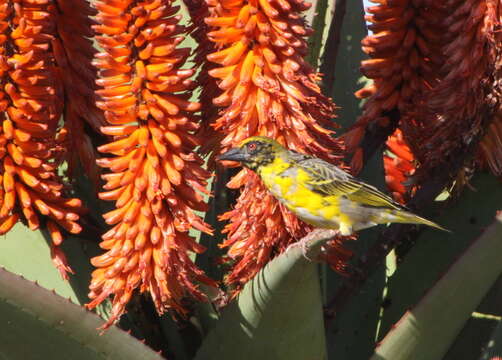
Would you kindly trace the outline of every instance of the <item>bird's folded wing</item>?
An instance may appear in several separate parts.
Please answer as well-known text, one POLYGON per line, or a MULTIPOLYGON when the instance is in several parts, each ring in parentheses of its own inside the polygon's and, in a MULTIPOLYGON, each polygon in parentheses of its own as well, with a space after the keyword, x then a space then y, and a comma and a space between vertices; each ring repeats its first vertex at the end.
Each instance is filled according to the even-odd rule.
POLYGON ((402 209, 402 207, 391 198, 372 186, 364 183, 356 179, 341 169, 329 163, 317 158, 308 158, 300 161, 296 164, 310 175, 306 185, 313 191, 329 196, 344 196, 348 199, 362 205, 377 207, 384 207, 396 209, 402 209))

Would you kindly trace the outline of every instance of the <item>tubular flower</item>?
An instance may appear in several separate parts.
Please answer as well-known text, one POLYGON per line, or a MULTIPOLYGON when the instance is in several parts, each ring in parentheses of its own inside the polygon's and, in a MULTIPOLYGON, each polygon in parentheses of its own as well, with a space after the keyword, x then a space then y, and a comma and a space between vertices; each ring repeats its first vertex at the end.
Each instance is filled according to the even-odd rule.
POLYGON ((485 135, 480 144, 480 151, 479 158, 489 166, 493 174, 499 177, 502 176, 502 112, 500 108, 487 129, 485 135))
POLYGON ((58 247, 63 240, 62 229, 74 234, 79 233, 82 229, 77 222, 82 211, 80 199, 64 198, 64 187, 56 171, 64 150, 61 144, 64 140, 65 131, 58 132, 58 122, 62 112, 62 89, 56 69, 52 43, 55 38, 54 3, 49 0, 20 0, 18 1, 0 1, 0 120, 2 124, 0 132, 0 233, 5 234, 20 219, 26 222, 30 229, 35 230, 42 225, 47 227, 52 239, 52 258, 62 276, 66 278, 69 269, 64 255, 58 247))
POLYGON ((204 192, 209 173, 201 168, 203 161, 192 151, 200 143, 193 134, 199 126, 189 118, 191 113, 200 109, 199 104, 187 101, 194 83, 189 79, 195 70, 181 68, 190 52, 188 48, 176 48, 183 39, 184 26, 179 25, 180 16, 175 15, 179 8, 173 6, 171 0, 126 1, 106 0, 93 3, 98 11, 95 29, 100 35, 96 39, 104 51, 96 55, 94 63, 99 69, 98 84, 103 88, 96 92, 101 99, 96 105, 103 110, 108 125, 101 128, 102 133, 113 137, 113 141, 97 149, 114 156, 97 160, 100 166, 110 169, 110 173, 103 175, 105 192, 100 193, 100 199, 115 201, 115 209, 104 215, 105 221, 114 227, 104 234, 100 246, 107 252, 92 259, 92 264, 97 268, 93 273, 90 287, 91 309, 110 295, 114 295, 112 315, 106 326, 110 326, 123 312, 134 290, 149 291, 160 314, 169 308, 184 313, 182 300, 187 294, 200 301, 206 298, 194 282, 213 283, 194 265, 189 256, 190 252, 201 253, 205 249, 186 233, 192 228, 209 233, 211 229, 193 212, 207 209, 200 192, 204 192))
POLYGON ((100 133, 100 127, 105 125, 103 114, 95 105, 96 98, 95 93, 96 69, 90 64, 96 52, 91 40, 94 35, 91 17, 97 12, 91 8, 87 0, 57 0, 57 30, 59 38, 53 40, 56 60, 58 64, 65 89, 65 127, 69 134, 67 140, 69 171, 73 173, 78 161, 96 187, 99 182, 99 169, 96 164, 96 151, 91 141, 90 135, 95 136, 100 133))
MULTIPOLYGON (((304 59, 308 49, 304 38, 311 32, 305 28, 301 15, 310 5, 300 0, 242 0, 238 1, 218 0, 208 0, 209 14, 205 21, 212 28, 208 36, 218 49, 206 57, 217 66, 208 73, 217 80, 222 93, 213 99, 213 104, 221 108, 219 116, 212 125, 222 136, 220 147, 213 149, 216 153, 227 150, 249 136, 262 135, 274 138, 289 148, 317 156, 340 165, 342 149, 340 143, 331 136, 333 132, 329 129, 335 106, 330 100, 322 95, 316 83, 318 77, 304 59)), ((241 192, 234 209, 222 215, 221 219, 230 221, 223 230, 228 234, 222 247, 229 247, 228 255, 237 262, 225 281, 230 284, 242 284, 252 277, 276 254, 307 232, 309 228, 283 207, 268 193, 257 176, 244 168, 227 185, 235 189, 241 188, 241 192)))
MULTIPOLYGON (((214 78, 209 75, 209 71, 216 67, 216 64, 206 61, 207 55, 215 51, 215 44, 208 40, 207 34, 210 30, 209 26, 203 20, 209 16, 210 9, 204 0, 183 0, 191 16, 191 22, 190 31, 192 36, 197 42, 197 46, 195 50, 195 55, 193 60, 199 70, 197 77, 197 87, 204 90, 200 92, 199 99, 201 106, 201 117, 206 120, 202 122, 197 134, 199 138, 204 139, 199 152, 203 154, 209 154, 221 141, 222 135, 215 131, 210 125, 213 120, 217 118, 219 109, 212 105, 212 99, 218 95, 219 89, 214 78)), ((215 166, 212 158, 209 166, 215 166)))
POLYGON ((354 153, 352 168, 356 174, 361 168, 362 149, 358 147, 368 126, 388 126, 390 121, 397 125, 401 119, 414 109, 420 97, 438 82, 437 70, 444 61, 439 48, 443 34, 441 30, 440 21, 444 16, 439 2, 428 0, 401 0, 397 1, 379 0, 371 0, 378 5, 367 8, 366 20, 370 23, 369 28, 373 33, 362 40, 362 48, 371 58, 361 63, 361 72, 367 77, 373 79, 372 84, 356 92, 358 98, 368 98, 362 115, 353 126, 351 130, 344 135, 347 151, 354 153))
POLYGON ((406 187, 404 183, 407 179, 415 173, 414 156, 406 141, 403 137, 402 131, 398 128, 388 139, 386 143, 387 149, 387 153, 383 156, 384 161, 385 179, 387 186, 391 192, 395 200, 403 204, 405 203, 410 194, 414 190, 406 187))
POLYGON ((442 50, 447 60, 441 68, 442 80, 426 95, 424 103, 424 111, 419 111, 416 118, 404 123, 403 130, 419 162, 417 172, 423 175, 430 173, 430 169, 448 161, 453 153, 467 146, 480 136, 486 126, 485 119, 492 117, 499 101, 500 91, 498 81, 494 81, 495 66, 500 59, 500 42, 496 40, 499 21, 499 1, 491 0, 449 0, 444 5, 450 11, 443 21, 445 43, 442 50))
POLYGON ((502 34, 501 30, 502 26, 501 22, 502 16, 502 4, 497 0, 487 1, 487 15, 485 15, 485 22, 491 23, 491 28, 487 35, 489 40, 490 48, 490 61, 493 67, 493 73, 490 79, 492 86, 491 90, 487 97, 487 102, 496 108, 493 118, 485 130, 485 134, 480 144, 480 153, 479 157, 481 161, 487 163, 495 176, 502 176, 502 104, 500 100, 502 97, 502 49, 502 34))

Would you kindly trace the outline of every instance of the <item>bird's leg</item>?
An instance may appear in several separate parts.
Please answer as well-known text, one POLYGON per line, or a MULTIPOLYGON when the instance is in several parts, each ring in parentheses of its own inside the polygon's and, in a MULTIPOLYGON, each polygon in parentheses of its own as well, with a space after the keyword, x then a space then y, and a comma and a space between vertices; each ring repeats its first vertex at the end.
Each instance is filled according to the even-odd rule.
POLYGON ((286 250, 287 251, 293 248, 300 247, 303 255, 307 260, 312 261, 311 255, 317 256, 319 252, 320 247, 327 241, 339 234, 339 230, 329 229, 315 229, 309 233, 301 239, 294 243, 289 246, 286 250))
POLYGON ((300 248, 304 257, 305 258, 310 261, 312 261, 312 259, 307 255, 309 242, 312 238, 311 234, 315 232, 317 230, 314 230, 299 240, 289 245, 285 252, 287 252, 292 249, 296 248, 300 248))

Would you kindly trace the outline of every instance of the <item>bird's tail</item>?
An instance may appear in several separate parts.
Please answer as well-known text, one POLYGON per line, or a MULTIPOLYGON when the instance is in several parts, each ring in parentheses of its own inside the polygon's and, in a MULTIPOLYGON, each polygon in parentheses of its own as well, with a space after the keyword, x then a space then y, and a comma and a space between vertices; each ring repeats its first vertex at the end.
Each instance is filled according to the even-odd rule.
POLYGON ((419 216, 407 211, 401 210, 391 210, 389 215, 393 218, 392 222, 400 223, 417 224, 421 224, 429 226, 443 231, 450 232, 451 231, 431 221, 419 216))

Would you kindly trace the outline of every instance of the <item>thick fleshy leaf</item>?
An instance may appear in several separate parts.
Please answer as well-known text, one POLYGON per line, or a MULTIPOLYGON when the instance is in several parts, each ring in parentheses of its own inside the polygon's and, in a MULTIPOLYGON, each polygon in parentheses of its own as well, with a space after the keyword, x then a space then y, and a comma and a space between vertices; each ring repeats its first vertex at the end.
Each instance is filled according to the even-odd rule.
POLYGON ((116 327, 112 327, 102 335, 96 329, 105 323, 96 315, 45 289, 2 268, 0 268, 0 316, 2 327, 0 334, 0 358, 12 360, 59 359, 89 360, 106 358, 111 359, 162 359, 162 357, 128 334, 116 327))
MULTIPOLYGON (((326 333, 329 358, 340 360, 367 359, 373 351, 375 334, 378 326, 382 292, 385 286, 385 265, 375 270, 360 293, 334 297, 340 286, 352 280, 340 276, 326 266, 323 270, 323 289, 328 315, 326 319, 326 333), (331 314, 335 304, 344 303, 343 311, 331 314)), ((367 57, 361 50, 360 43, 367 32, 362 1, 346 0, 333 1, 334 13, 328 12, 329 18, 326 22, 329 31, 320 62, 320 71, 323 75, 323 91, 334 98, 339 106, 337 122, 344 128, 348 128, 361 113, 361 101, 352 94, 361 86, 360 82, 364 80, 359 71, 360 61, 367 57)), ((362 171, 357 177, 385 191, 381 153, 377 152, 365 163, 362 171)), ((356 241, 346 244, 355 254, 355 259, 361 258, 377 240, 381 230, 380 226, 360 232, 356 241)))
MULTIPOLYGON (((403 257, 403 250, 410 245, 409 241, 402 244, 396 251, 398 263, 397 270, 387 280, 387 286, 382 317, 378 339, 383 337, 412 305, 418 303, 425 292, 432 287, 455 259, 459 257, 474 240, 479 237, 485 228, 492 222, 494 213, 499 209, 502 202, 502 194, 500 190, 500 181, 487 174, 474 175, 470 182, 471 189, 466 188, 459 199, 454 200, 438 217, 434 217, 434 220, 452 231, 452 235, 432 230, 424 229, 413 248, 403 257)), ((472 329, 468 332, 460 334, 461 338, 457 339, 445 360, 456 360, 459 356, 464 355, 468 358, 475 358, 479 353, 479 348, 491 331, 488 327, 484 332, 484 340, 481 333, 480 320, 478 319, 475 324, 468 324, 472 329), (474 338, 478 339, 476 347, 474 338)), ((491 300, 495 305, 476 310, 485 313, 492 313, 500 299, 491 300)))
POLYGON ((479 360, 489 360, 498 359, 502 358, 502 324, 499 319, 498 325, 495 328, 487 344, 486 343, 485 349, 479 360))
POLYGON ((306 12, 306 20, 313 30, 313 34, 308 38, 309 50, 307 60, 311 65, 317 68, 319 65, 319 56, 324 44, 326 34, 329 28, 329 23, 332 16, 332 9, 331 8, 334 2, 330 2, 326 0, 317 0, 312 2, 312 7, 306 12))
MULTIPOLYGON (((87 291, 84 284, 82 287, 83 291, 79 292, 72 288, 72 283, 63 280, 51 261, 50 252, 50 248, 47 242, 52 240, 45 237, 43 231, 32 231, 22 224, 17 224, 0 242, 0 266, 4 267, 11 272, 21 275, 29 280, 38 282, 42 286, 50 290, 54 290, 60 295, 69 298, 75 303, 84 303, 87 299, 80 299, 87 291)), ((69 247, 73 248, 75 244, 65 244, 72 241, 70 238, 63 242, 65 248, 69 247)), ((70 266, 75 267, 72 263, 70 266)))
MULTIPOLYGON (((35 282, 46 289, 53 290, 59 295, 70 299, 73 303, 83 305, 89 301, 87 295, 92 267, 89 262, 90 258, 100 252, 96 242, 79 237, 68 236, 60 247, 64 253, 75 274, 70 276, 68 281, 63 280, 51 260, 51 253, 49 244, 52 239, 43 231, 32 231, 22 224, 17 224, 0 242, 0 265, 9 271, 22 276, 27 279, 35 282)), ((107 304, 96 309, 101 316, 107 317, 107 304)))
POLYGON ((50 289, 54 289, 63 296, 70 297, 72 301, 77 302, 77 298, 71 288, 70 284, 62 279, 53 265, 50 258, 50 250, 41 232, 36 232, 30 230, 22 224, 16 224, 12 230, 0 240, 0 265, 12 272, 22 275, 28 279, 39 282, 43 286, 50 289), (18 255, 23 253, 23 257, 18 255))
POLYGON ((321 54, 319 71, 323 74, 322 85, 323 91, 327 96, 331 96, 340 107, 337 111, 337 123, 345 129, 353 124, 361 113, 361 100, 354 96, 354 92, 358 90, 367 79, 359 72, 360 62, 368 57, 361 49, 360 42, 367 34, 367 30, 364 15, 363 0, 335 0, 333 9, 329 9, 325 27, 329 28, 321 54))
POLYGON ((500 262, 500 254, 502 250, 502 243, 499 238, 502 231, 502 214, 499 214, 493 224, 488 227, 485 231, 450 268, 437 283, 412 310, 406 312, 394 329, 390 331, 377 348, 372 360, 390 359, 394 360, 409 359, 441 359, 470 315, 502 271, 502 262, 500 262))
MULTIPOLYGON (((298 246, 290 249, 273 260, 248 283, 235 301, 223 309, 220 319, 208 335, 197 354, 195 360, 212 359, 264 359, 285 360, 326 359, 326 348, 322 312, 322 305, 317 268, 317 264, 306 259, 298 246)), ((314 250, 306 255, 313 256, 314 250)))

